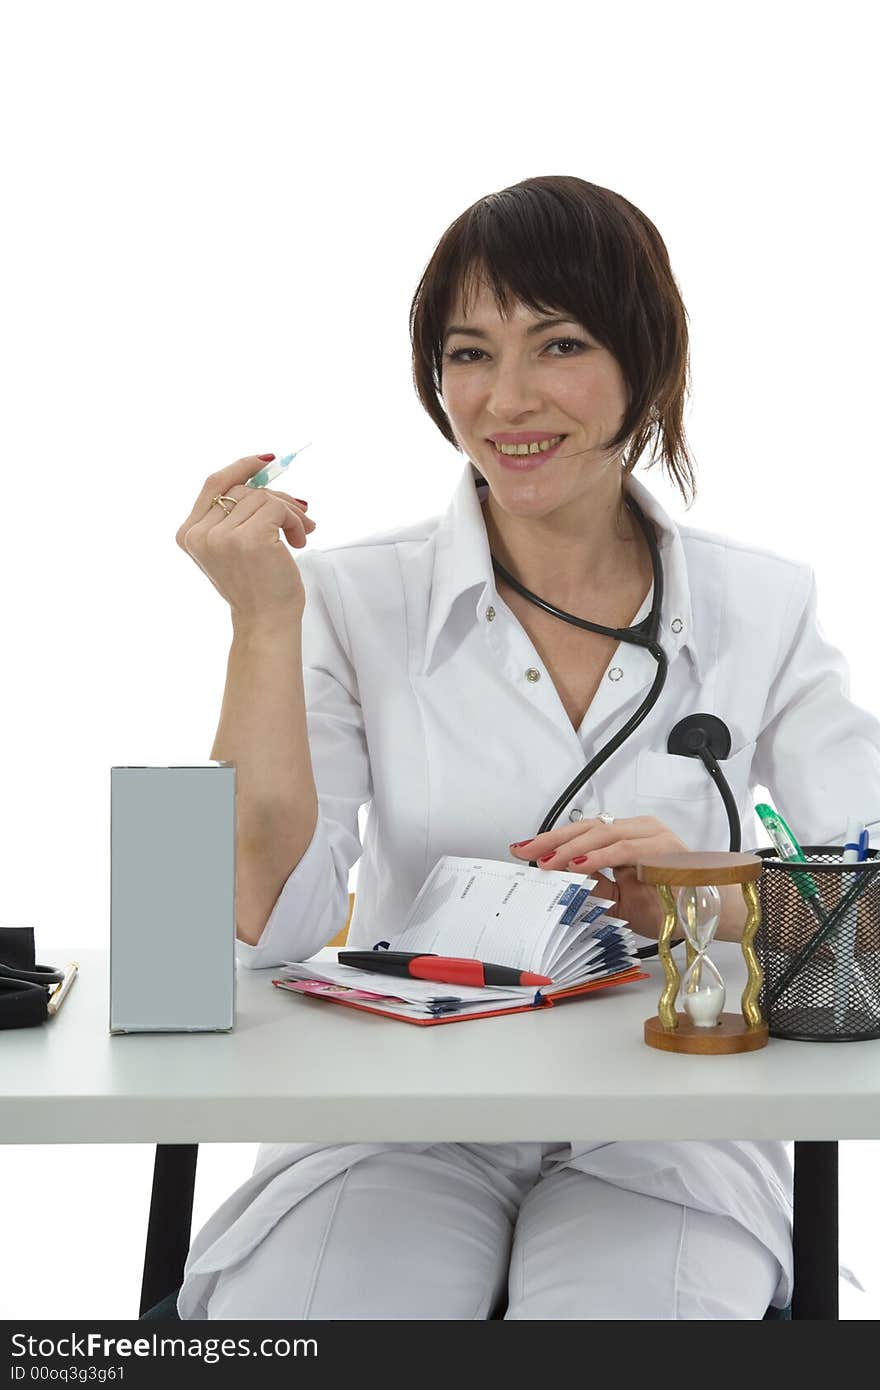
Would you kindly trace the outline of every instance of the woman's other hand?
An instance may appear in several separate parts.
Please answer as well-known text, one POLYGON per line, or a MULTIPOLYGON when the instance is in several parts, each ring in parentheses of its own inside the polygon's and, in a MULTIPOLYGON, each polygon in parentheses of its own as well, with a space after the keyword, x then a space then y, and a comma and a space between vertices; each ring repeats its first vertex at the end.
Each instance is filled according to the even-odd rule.
POLYGON ((636 864, 655 855, 689 852, 689 847, 662 822, 654 817, 617 818, 609 825, 597 819, 585 819, 547 831, 524 843, 510 846, 511 855, 521 862, 538 861, 538 867, 551 870, 574 871, 597 879, 595 895, 616 900, 615 913, 625 919, 635 932, 656 938, 662 925, 663 909, 656 887, 637 880, 636 864), (614 869, 615 882, 601 872, 608 868, 614 869))

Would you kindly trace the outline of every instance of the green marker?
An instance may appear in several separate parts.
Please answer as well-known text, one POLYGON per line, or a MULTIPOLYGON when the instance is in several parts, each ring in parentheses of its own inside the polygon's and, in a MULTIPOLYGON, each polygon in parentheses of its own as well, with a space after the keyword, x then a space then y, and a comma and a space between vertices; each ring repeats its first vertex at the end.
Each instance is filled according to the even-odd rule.
MULTIPOLYGON (((772 840, 780 859, 786 862, 806 862, 805 857, 795 837, 781 815, 766 803, 755 805, 755 810, 772 840)), ((808 873, 794 873, 793 877, 797 890, 812 912, 818 922, 823 925, 827 920, 828 915, 824 908, 815 882, 808 873)))

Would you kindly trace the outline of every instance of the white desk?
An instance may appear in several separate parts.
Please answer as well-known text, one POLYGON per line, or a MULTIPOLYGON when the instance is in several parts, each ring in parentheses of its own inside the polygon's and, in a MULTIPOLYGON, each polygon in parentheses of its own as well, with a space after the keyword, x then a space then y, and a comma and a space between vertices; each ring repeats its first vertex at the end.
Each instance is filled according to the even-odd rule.
MULTIPOLYGON (((189 1243, 198 1142, 414 1140, 503 1141, 565 1139, 727 1138, 829 1141, 880 1138, 880 1042, 821 1045, 772 1039, 757 1052, 711 1058, 662 1052, 643 1043, 643 1020, 655 1013, 663 975, 656 960, 645 963, 652 978, 533 1013, 420 1028, 276 990, 270 982, 275 970, 237 972, 236 1027, 228 1034, 109 1035, 109 953, 71 948, 63 958, 80 960, 81 972, 57 1016, 42 1026, 0 1033, 0 1139, 9 1143, 156 1143, 157 1149, 141 1311, 178 1285, 189 1243)), ((795 1152, 795 1268, 807 1270, 802 1317, 837 1317, 836 1144, 798 1142, 795 1152), (810 1235, 797 1216, 810 1213, 810 1235)), ((726 979, 728 1010, 738 1010, 746 976, 739 945, 718 942, 711 953, 726 979)))
MULTIPOLYGON (((645 963, 653 978, 527 1014, 420 1028, 280 991, 269 983, 276 970, 237 971, 236 1027, 228 1034, 109 1035, 108 953, 71 948, 63 957, 80 961, 81 971, 57 1017, 42 1026, 0 1033, 0 1136, 13 1143, 170 1143, 305 1140, 546 1140, 548 1135, 576 1139, 880 1139, 880 1040, 845 1044, 800 1043, 774 1039, 757 1052, 711 1058, 662 1052, 643 1043, 642 1022, 655 1012, 663 975, 656 960, 645 963)), ((711 953, 726 977, 728 1010, 738 1010, 745 976, 739 945, 719 942, 711 953)))

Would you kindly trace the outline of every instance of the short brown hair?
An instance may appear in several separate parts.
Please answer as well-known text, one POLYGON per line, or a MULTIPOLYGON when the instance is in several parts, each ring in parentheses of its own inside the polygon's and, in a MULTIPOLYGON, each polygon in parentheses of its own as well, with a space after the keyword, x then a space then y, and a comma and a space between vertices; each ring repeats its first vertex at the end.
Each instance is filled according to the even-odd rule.
POLYGON ((629 474, 649 443, 653 444, 649 468, 659 459, 689 507, 697 491, 683 426, 684 401, 690 393, 687 313, 673 275, 666 246, 652 221, 618 193, 573 176, 538 176, 484 197, 461 214, 442 235, 416 289, 409 314, 414 383, 422 404, 445 438, 459 448, 441 401, 444 337, 459 286, 466 314, 471 287, 482 276, 491 287, 501 314, 507 316, 512 298, 538 313, 564 313, 580 322, 617 359, 628 386, 628 405, 618 434, 604 448, 613 451, 629 443, 621 458, 629 474))

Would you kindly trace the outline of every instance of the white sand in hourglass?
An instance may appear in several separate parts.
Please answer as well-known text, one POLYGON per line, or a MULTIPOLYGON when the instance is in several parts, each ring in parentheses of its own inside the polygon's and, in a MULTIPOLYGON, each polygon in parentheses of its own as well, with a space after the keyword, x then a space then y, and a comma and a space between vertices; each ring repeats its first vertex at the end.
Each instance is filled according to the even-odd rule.
POLYGON ((721 896, 714 886, 681 887, 676 897, 677 912, 690 945, 697 954, 685 975, 681 989, 683 1007, 691 1022, 698 1027, 715 1027, 719 1022, 724 1006, 726 994, 722 977, 706 952, 714 937, 721 914, 721 896))

